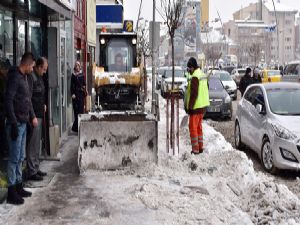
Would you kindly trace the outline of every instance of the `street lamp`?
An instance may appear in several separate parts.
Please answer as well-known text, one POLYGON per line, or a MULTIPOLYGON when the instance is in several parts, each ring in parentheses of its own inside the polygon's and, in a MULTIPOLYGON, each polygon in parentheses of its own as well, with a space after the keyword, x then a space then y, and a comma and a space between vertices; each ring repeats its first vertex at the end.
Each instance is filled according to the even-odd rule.
POLYGON ((274 0, 272 0, 274 10, 276 22, 276 26, 277 36, 277 47, 278 61, 280 57, 279 50, 279 34, 278 19, 277 14, 275 6, 274 0))

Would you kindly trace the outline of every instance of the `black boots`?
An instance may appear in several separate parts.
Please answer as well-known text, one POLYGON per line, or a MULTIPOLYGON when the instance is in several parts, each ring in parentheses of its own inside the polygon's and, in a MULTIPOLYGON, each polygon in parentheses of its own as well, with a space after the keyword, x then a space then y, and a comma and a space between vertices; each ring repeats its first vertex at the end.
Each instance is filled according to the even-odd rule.
POLYGON ((33 194, 32 193, 27 191, 23 189, 23 184, 21 183, 16 185, 8 187, 8 191, 7 202, 8 203, 16 205, 20 205, 24 203, 24 201, 23 197, 29 197, 33 194))
POLYGON ((23 185, 24 184, 20 183, 16 185, 16 190, 19 196, 26 198, 27 197, 31 197, 32 193, 28 191, 24 190, 23 185))
POLYGON ((13 204, 16 205, 20 205, 24 203, 24 199, 18 194, 16 189, 16 185, 8 187, 7 203, 13 204))

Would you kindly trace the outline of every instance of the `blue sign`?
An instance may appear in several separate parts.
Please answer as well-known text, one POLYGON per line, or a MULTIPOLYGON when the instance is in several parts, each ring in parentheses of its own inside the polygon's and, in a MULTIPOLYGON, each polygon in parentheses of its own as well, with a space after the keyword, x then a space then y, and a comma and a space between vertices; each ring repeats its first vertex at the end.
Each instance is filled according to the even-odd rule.
POLYGON ((123 23, 123 6, 121 5, 96 5, 96 23, 123 23))

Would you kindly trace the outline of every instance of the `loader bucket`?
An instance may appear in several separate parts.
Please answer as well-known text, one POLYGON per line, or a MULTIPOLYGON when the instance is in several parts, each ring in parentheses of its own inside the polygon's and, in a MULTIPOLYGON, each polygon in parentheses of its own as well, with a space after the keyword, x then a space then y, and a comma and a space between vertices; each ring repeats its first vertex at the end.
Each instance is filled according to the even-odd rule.
POLYGON ((117 169, 121 167, 134 166, 140 166, 148 162, 152 162, 157 163, 157 121, 153 116, 142 113, 138 114, 125 112, 100 112, 102 113, 88 114, 83 114, 79 116, 79 138, 80 140, 78 156, 78 164, 81 173, 88 169, 103 170, 117 169))

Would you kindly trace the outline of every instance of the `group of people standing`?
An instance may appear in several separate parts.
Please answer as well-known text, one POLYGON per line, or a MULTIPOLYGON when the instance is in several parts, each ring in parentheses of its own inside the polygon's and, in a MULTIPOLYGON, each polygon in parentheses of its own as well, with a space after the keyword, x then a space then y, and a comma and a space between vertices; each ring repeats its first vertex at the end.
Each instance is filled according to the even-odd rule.
POLYGON ((48 63, 47 59, 42 57, 36 60, 31 52, 23 55, 19 66, 10 68, 7 75, 7 80, 4 101, 5 102, 6 128, 7 139, 9 148, 8 155, 7 173, 8 181, 8 191, 7 202, 13 204, 24 204, 24 197, 31 197, 31 192, 27 191, 23 188, 23 184, 22 167, 26 151, 26 162, 27 178, 31 180, 42 180, 47 174, 39 169, 39 156, 41 145, 42 122, 46 108, 45 97, 45 89, 43 77, 48 67, 48 63))
POLYGON ((260 75, 259 72, 258 68, 254 68, 253 70, 253 74, 251 77, 251 72, 252 72, 251 68, 248 67, 246 70, 245 75, 241 78, 239 86, 239 89, 241 93, 241 96, 243 96, 248 86, 255 83, 262 83, 262 80, 260 75))
MULTIPOLYGON (((1 80, 0 106, 1 126, 1 142, 8 144, 8 161, 7 166, 8 188, 7 202, 13 204, 19 205, 24 203, 24 198, 32 196, 32 193, 24 189, 22 170, 23 162, 26 154, 26 179, 34 181, 40 181, 48 174, 40 170, 40 155, 42 147, 42 138, 43 124, 47 109, 47 98, 45 85, 43 75, 47 72, 48 66, 48 60, 44 57, 35 59, 32 53, 28 52, 22 56, 19 66, 15 67, 5 67, 6 71, 0 70, 1 80)), ((78 114, 84 113, 85 83, 81 68, 80 63, 76 62, 71 80, 71 92, 74 111, 75 119, 72 129, 74 132, 78 132, 78 114)))

